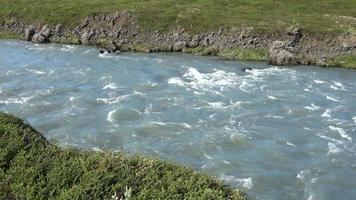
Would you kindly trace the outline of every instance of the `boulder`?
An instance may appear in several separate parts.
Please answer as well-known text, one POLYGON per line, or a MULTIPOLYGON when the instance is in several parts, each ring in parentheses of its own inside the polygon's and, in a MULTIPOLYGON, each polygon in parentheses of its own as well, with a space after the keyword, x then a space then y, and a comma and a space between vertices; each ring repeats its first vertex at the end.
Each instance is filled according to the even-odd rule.
POLYGON ((181 51, 187 47, 187 43, 184 41, 179 41, 181 42, 176 42, 173 47, 173 50, 176 51, 181 51))
POLYGON ((199 35, 194 35, 188 45, 190 48, 194 48, 198 46, 201 40, 199 35))
POLYGON ((57 24, 55 28, 55 30, 54 34, 57 36, 63 36, 63 25, 61 24, 57 24))
POLYGON ((291 37, 290 38, 289 45, 294 47, 299 42, 302 37, 303 37, 301 28, 292 28, 291 30, 287 31, 287 35, 291 37))
POLYGON ((91 38, 95 35, 95 30, 94 32, 91 28, 90 31, 84 31, 81 36, 81 43, 85 45, 91 44, 90 43, 91 38))
POLYGON ((52 32, 48 25, 45 25, 39 33, 34 34, 32 38, 32 42, 37 43, 47 43, 49 42, 49 38, 52 36, 52 32))
POLYGON ((272 65, 281 66, 288 66, 297 65, 298 63, 296 58, 294 54, 294 50, 293 47, 288 46, 286 42, 280 41, 276 41, 274 42, 273 42, 269 50, 268 63, 268 64, 272 65))
POLYGON ((31 41, 35 33, 35 28, 32 26, 30 26, 26 28, 25 31, 25 40, 27 41, 31 41))

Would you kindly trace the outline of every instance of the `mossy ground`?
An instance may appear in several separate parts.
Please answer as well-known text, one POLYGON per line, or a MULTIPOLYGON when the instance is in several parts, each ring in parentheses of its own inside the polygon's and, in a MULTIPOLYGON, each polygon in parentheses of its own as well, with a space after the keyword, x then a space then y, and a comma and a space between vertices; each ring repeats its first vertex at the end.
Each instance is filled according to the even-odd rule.
POLYGON ((46 199, 113 199, 113 194, 117 197, 131 197, 128 199, 236 199, 240 200, 247 198, 240 191, 231 189, 221 182, 202 173, 193 171, 189 168, 153 159, 148 159, 138 156, 129 156, 123 153, 97 152, 74 149, 62 149, 48 141, 39 133, 20 119, 0 112, 0 199, 33 199, 37 200, 46 199))

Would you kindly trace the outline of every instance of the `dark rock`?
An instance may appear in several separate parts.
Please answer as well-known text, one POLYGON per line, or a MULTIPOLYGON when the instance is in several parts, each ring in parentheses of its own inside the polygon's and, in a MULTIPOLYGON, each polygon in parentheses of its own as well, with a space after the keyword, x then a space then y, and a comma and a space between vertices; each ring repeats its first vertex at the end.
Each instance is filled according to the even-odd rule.
POLYGON ((244 67, 242 70, 242 71, 246 72, 249 71, 250 71, 254 70, 250 67, 244 67))
POLYGON ((291 37, 288 45, 290 46, 294 46, 292 47, 296 46, 296 45, 300 40, 303 36, 302 33, 301 28, 294 28, 289 31, 287 31, 287 35, 289 35, 291 37))
POLYGON ((35 28, 32 26, 30 26, 26 28, 25 31, 25 40, 27 41, 31 41, 33 36, 35 33, 35 28))
POLYGON ((212 39, 208 36, 209 37, 205 37, 202 42, 203 46, 206 47, 210 46, 212 43, 212 39))
POLYGON ((106 52, 102 49, 100 49, 99 52, 100 54, 104 54, 106 52))

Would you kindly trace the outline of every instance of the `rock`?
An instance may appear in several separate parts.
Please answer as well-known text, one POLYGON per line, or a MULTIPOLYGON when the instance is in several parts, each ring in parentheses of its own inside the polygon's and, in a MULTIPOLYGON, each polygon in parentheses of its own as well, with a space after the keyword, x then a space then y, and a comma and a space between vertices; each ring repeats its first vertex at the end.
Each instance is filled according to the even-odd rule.
POLYGON ((289 31, 287 31, 287 36, 288 34, 291 38, 289 42, 289 46, 294 46, 292 47, 297 46, 295 45, 299 42, 303 35, 302 34, 301 28, 294 28, 289 31))
POLYGON ((242 70, 242 71, 246 72, 249 71, 250 71, 254 70, 250 67, 244 67, 242 70))
POLYGON ((205 37, 202 42, 203 46, 206 47, 210 46, 212 43, 212 39, 209 37, 205 37))
POLYGON ((57 24, 55 28, 55 30, 54 34, 57 36, 63 36, 63 25, 61 24, 57 24))
POLYGON ((100 49, 99 52, 100 54, 104 54, 106 52, 102 49, 100 49))
POLYGON ((33 37, 33 36, 35 33, 35 28, 32 26, 30 26, 26 28, 25 31, 25 40, 27 41, 31 41, 33 37))
POLYGON ((47 43, 49 42, 49 38, 52 36, 52 32, 48 25, 45 25, 39 33, 34 34, 32 38, 32 42, 37 43, 47 43))
POLYGON ((94 35, 95 33, 91 28, 90 31, 84 31, 84 33, 82 33, 81 38, 81 40, 82 44, 86 45, 90 44, 90 40, 94 35))
POLYGON ((272 65, 281 66, 288 66, 297 65, 298 63, 296 58, 291 47, 286 44, 288 43, 281 41, 276 41, 274 42, 273 42, 269 50, 268 63, 268 64, 272 65))
POLYGON ((181 51, 187 47, 187 43, 184 41, 179 41, 181 42, 176 42, 173 47, 173 50, 176 51, 181 51))
POLYGON ((191 41, 190 41, 188 45, 190 48, 194 48, 198 46, 200 42, 200 40, 201 40, 199 35, 194 35, 191 41))

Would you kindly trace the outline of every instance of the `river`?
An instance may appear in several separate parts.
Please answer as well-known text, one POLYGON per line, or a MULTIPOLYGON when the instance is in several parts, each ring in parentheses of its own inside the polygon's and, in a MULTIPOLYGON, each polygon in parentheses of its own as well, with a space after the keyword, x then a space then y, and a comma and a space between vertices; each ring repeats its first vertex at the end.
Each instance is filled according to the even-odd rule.
POLYGON ((63 146, 71 146, 83 148, 121 150, 131 153, 136 153, 184 164, 218 177, 232 186, 244 189, 251 199, 268 199, 343 200, 356 199, 356 71, 333 68, 323 68, 312 66, 302 66, 287 68, 270 67, 264 63, 252 62, 222 61, 215 57, 202 57, 183 54, 154 54, 124 53, 117 55, 99 55, 98 49, 92 47, 48 44, 44 45, 33 44, 14 40, 0 40, 0 111, 8 112, 25 119, 48 138, 56 140, 63 146), (249 66, 253 69, 244 71, 249 66))

